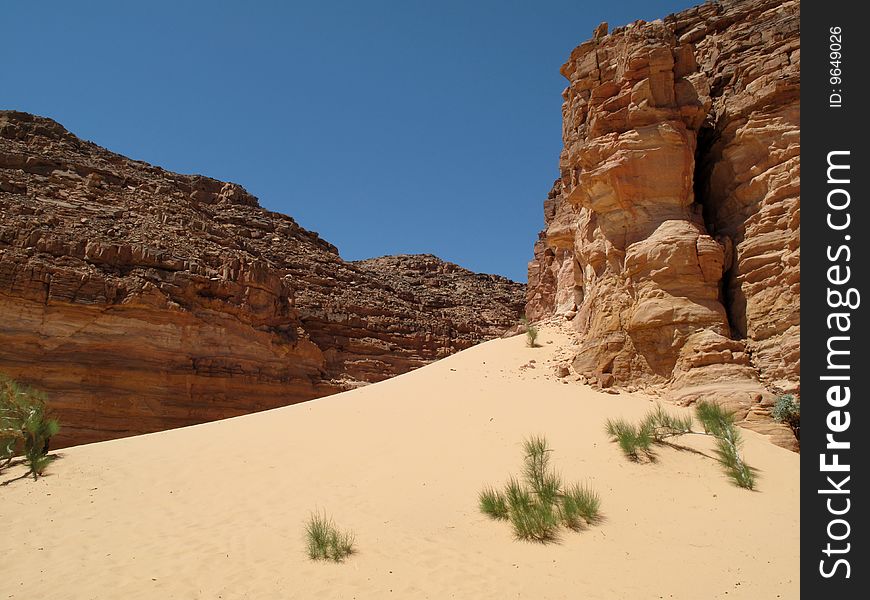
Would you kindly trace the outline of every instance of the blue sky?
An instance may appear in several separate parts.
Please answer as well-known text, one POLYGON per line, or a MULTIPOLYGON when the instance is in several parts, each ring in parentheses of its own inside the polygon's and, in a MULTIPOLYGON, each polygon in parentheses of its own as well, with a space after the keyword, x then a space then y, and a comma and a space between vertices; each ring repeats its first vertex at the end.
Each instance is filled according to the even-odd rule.
POLYGON ((53 117, 74 133, 117 152, 179 172, 198 173, 243 184, 267 208, 288 214, 336 245, 348 260, 398 253, 432 253, 477 271, 499 273, 523 282, 537 232, 543 227, 542 202, 558 173, 561 127, 562 63, 602 20, 614 27, 639 19, 651 20, 695 4, 692 0, 674 1, 387 1, 252 2, 11 0, 4 3, 0 47, 4 60, 0 106, 53 117))

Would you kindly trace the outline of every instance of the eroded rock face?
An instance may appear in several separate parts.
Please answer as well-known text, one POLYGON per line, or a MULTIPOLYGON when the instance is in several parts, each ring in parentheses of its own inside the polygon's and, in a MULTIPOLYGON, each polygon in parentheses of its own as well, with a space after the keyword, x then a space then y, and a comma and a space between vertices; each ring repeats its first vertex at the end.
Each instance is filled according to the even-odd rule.
POLYGON ((203 177, 180 175, 114 154, 72 135, 52 120, 14 112, 0 112, 0 371, 46 391, 63 424, 56 446, 89 442, 187 425, 290 404, 399 374, 502 333, 516 323, 523 310, 525 287, 498 276, 476 274, 431 256, 388 257, 355 263, 343 261, 335 248, 288 217, 265 210, 240 186, 203 177))
POLYGON ((579 373, 611 377, 616 383, 657 386, 685 404, 704 397, 724 401, 753 427, 772 434, 781 443, 792 444, 791 436, 767 417, 775 392, 799 390, 799 2, 734 1, 703 5, 652 23, 638 22, 607 34, 606 25, 597 29, 593 38, 575 49, 561 71, 570 82, 564 94, 561 175, 545 203, 545 225, 530 263, 527 312, 533 320, 561 314, 572 320, 581 343, 573 366, 579 373))

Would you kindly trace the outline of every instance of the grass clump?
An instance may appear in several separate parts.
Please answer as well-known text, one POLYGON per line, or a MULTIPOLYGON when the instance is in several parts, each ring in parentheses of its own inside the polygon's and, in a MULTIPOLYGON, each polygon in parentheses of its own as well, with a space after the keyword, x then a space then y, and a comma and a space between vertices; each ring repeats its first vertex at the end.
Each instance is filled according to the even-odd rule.
POLYGON ((696 415, 706 432, 716 437, 717 443, 717 457, 726 472, 738 486, 751 490, 755 488, 755 470, 744 462, 739 452, 742 443, 739 431, 735 425, 733 413, 712 402, 701 401, 696 404, 696 415))
POLYGON ((479 497, 479 504, 481 511, 496 520, 507 520, 509 517, 508 505, 506 497, 499 491, 491 487, 481 490, 479 497))
POLYGON ((797 439, 800 440, 800 400, 791 394, 785 394, 778 396, 771 411, 772 418, 776 421, 788 425, 797 439))
POLYGON ((649 412, 639 424, 635 425, 621 419, 607 419, 605 426, 606 433, 617 442, 625 455, 634 461, 654 460, 653 444, 662 444, 667 438, 691 433, 692 420, 690 416, 682 417, 666 413, 660 404, 655 409, 649 412))
POLYGON ((533 324, 524 316, 521 319, 521 323, 525 329, 527 346, 532 348, 537 347, 537 339, 539 332, 538 328, 533 324))
POLYGON ((15 447, 17 440, 17 438, 10 435, 7 435, 5 431, 0 431, 0 472, 2 472, 12 461, 15 455, 15 447))
POLYGON ((619 445, 624 454, 633 461, 639 462, 644 458, 652 460, 653 456, 651 448, 653 441, 652 432, 642 423, 636 426, 629 423, 621 419, 614 420, 608 419, 606 423, 606 431, 619 445))
POLYGON ((48 455, 49 441, 60 429, 58 421, 50 417, 42 394, 31 388, 24 386, 5 376, 0 375, 0 470, 8 466, 15 456, 22 456, 24 464, 28 467, 27 475, 32 475, 35 480, 42 474, 52 459, 48 455))
POLYGON ((523 473, 525 481, 543 504, 554 504, 558 499, 561 487, 561 479, 559 475, 550 469, 550 450, 547 446, 547 440, 540 436, 534 436, 524 441, 523 445, 525 454, 523 473))
POLYGON ((576 530, 581 528, 584 522, 589 523, 594 522, 600 513, 600 498, 597 493, 589 487, 574 483, 564 491, 561 506, 561 511, 562 520, 566 527, 576 530))
POLYGON ((576 483, 564 489, 561 477, 550 466, 551 451, 544 436, 534 436, 525 440, 523 445, 524 459, 521 479, 511 476, 502 492, 490 487, 484 489, 479 496, 479 505, 482 512, 493 519, 510 521, 515 535, 519 539, 544 543, 556 540, 560 526, 579 531, 584 525, 597 522, 600 517, 600 499, 591 489, 576 483))
POLYGON ((693 421, 691 416, 682 417, 668 413, 659 405, 651 411, 636 425, 621 419, 614 420, 608 419, 605 425, 605 430, 612 440, 618 443, 624 454, 630 459, 637 462, 654 460, 653 446, 657 444, 666 444, 668 438, 691 434, 700 435, 710 435, 716 438, 716 455, 719 462, 736 485, 750 490, 754 489, 756 470, 745 463, 740 455, 741 439, 739 431, 734 423, 734 415, 716 403, 701 401, 696 404, 695 416, 704 428, 703 432, 692 430, 693 421))
POLYGON ((342 562, 344 558, 353 554, 355 550, 354 545, 355 541, 353 533, 339 531, 331 519, 323 514, 316 513, 311 515, 306 526, 307 550, 309 558, 313 560, 331 560, 335 562, 342 562))
POLYGON ((659 443, 670 437, 682 435, 691 432, 693 420, 691 416, 687 415, 683 417, 675 415, 665 412, 661 405, 657 404, 655 409, 650 412, 645 419, 644 423, 649 429, 654 442, 659 443))
POLYGON ((534 501, 511 507, 510 520, 515 534, 518 539, 533 541, 544 543, 555 540, 561 522, 554 505, 534 501))

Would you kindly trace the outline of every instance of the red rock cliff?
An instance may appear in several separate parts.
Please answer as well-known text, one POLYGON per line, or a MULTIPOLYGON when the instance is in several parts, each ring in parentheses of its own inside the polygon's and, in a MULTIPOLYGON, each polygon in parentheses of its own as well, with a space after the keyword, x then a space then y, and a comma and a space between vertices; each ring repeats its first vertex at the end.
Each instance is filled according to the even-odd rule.
POLYGON ((593 38, 575 49, 561 71, 570 83, 564 93, 561 173, 544 205, 546 224, 529 267, 527 312, 532 320, 562 314, 573 322, 580 345, 573 365, 578 372, 609 382, 657 387, 683 403, 710 396, 728 403, 752 427, 770 433, 783 445, 794 442, 783 428, 771 424, 768 415, 775 392, 799 390, 800 197, 799 132, 800 55, 798 2, 734 0, 699 6, 652 23, 637 22, 608 34, 606 24, 597 29, 593 38))
POLYGON ((63 425, 57 445, 89 442, 187 425, 290 404, 399 374, 504 332, 516 323, 523 310, 525 287, 499 276, 476 274, 431 256, 388 257, 355 263, 342 261, 335 247, 297 225, 290 217, 264 210, 242 187, 204 177, 180 175, 114 154, 72 135, 54 121, 17 112, 0 112, 0 371, 45 390, 63 425))

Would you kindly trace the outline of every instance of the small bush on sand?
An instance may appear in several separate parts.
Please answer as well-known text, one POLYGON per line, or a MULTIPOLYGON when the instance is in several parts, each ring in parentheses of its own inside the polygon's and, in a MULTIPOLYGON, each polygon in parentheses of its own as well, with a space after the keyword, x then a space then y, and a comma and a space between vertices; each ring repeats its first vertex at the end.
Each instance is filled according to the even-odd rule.
POLYGON ((605 430, 612 439, 617 442, 625 455, 633 461, 654 460, 653 444, 660 444, 670 437, 691 433, 692 417, 679 417, 666 413, 661 406, 657 405, 655 409, 649 412, 641 422, 635 425, 620 419, 606 421, 605 430))
POLYGON ((575 530, 581 528, 583 522, 589 523, 597 520, 600 510, 600 499, 597 493, 589 487, 574 483, 564 491, 561 505, 562 519, 565 526, 575 530))
POLYGON ((484 489, 479 496, 479 505, 482 512, 495 520, 509 520, 518 539, 542 542, 555 541, 560 525, 575 530, 600 520, 600 501, 596 493, 587 487, 575 484, 563 489, 561 477, 550 466, 550 449, 545 438, 535 435, 524 442, 524 459, 522 479, 511 477, 502 492, 490 487, 484 489))
POLYGON ((614 420, 608 419, 606 423, 606 431, 619 445, 624 454, 633 461, 638 462, 643 458, 652 459, 651 447, 653 440, 649 429, 642 423, 636 426, 620 419, 614 420))
POLYGON ((15 455, 15 448, 18 438, 8 433, 4 430, 0 430, 0 472, 2 472, 11 462, 15 455))
POLYGON ((538 328, 533 324, 523 315, 521 322, 525 329, 527 346, 532 348, 537 347, 538 328))
POLYGON ((44 404, 41 404, 30 412, 24 424, 24 436, 25 442, 24 455, 25 463, 29 468, 29 472, 35 480, 40 476, 53 459, 48 454, 49 439, 58 433, 59 427, 57 420, 46 417, 44 404))
POLYGON ((506 520, 509 516, 507 500, 501 492, 491 487, 487 487, 479 493, 479 504, 481 511, 496 520, 506 520))
POLYGON ((705 430, 702 432, 692 430, 692 418, 688 416, 682 417, 669 414, 659 405, 651 411, 637 424, 632 424, 620 419, 614 420, 608 419, 605 425, 605 430, 613 441, 617 442, 625 455, 633 461, 654 460, 652 445, 665 443, 668 438, 691 434, 700 435, 710 435, 715 437, 717 446, 716 452, 718 461, 737 485, 750 490, 754 488, 756 470, 745 463, 739 452, 741 445, 740 433, 735 424, 733 413, 727 411, 716 403, 701 401, 696 404, 696 417, 705 430))
POLYGON ((701 401, 696 404, 696 416, 703 426, 706 433, 711 434, 717 438, 717 455, 726 472, 738 486, 752 490, 755 483, 755 470, 744 462, 738 451, 742 443, 739 431, 735 425, 733 413, 726 410, 716 403, 701 401))
POLYGON ((510 514, 510 520, 515 534, 518 539, 534 541, 544 543, 555 540, 560 522, 560 518, 554 505, 535 501, 512 507, 510 514))
POLYGON ((309 558, 313 560, 331 560, 335 562, 340 562, 355 551, 354 544, 355 540, 353 534, 349 532, 342 532, 338 530, 332 520, 325 515, 314 513, 306 525, 307 549, 309 558))
POLYGON ((57 420, 49 417, 43 396, 34 389, 19 384, 7 377, 0 375, 0 469, 9 465, 13 457, 20 454, 28 468, 28 475, 33 475, 34 479, 41 475, 52 459, 48 455, 49 439, 59 432, 59 425, 57 420))
POLYGON ((784 394, 777 398, 771 412, 771 416, 775 421, 783 423, 789 426, 797 439, 800 440, 800 400, 791 394, 784 394))

